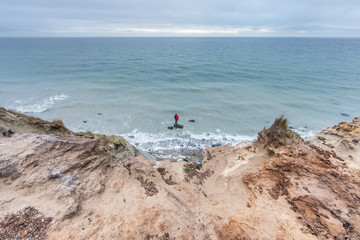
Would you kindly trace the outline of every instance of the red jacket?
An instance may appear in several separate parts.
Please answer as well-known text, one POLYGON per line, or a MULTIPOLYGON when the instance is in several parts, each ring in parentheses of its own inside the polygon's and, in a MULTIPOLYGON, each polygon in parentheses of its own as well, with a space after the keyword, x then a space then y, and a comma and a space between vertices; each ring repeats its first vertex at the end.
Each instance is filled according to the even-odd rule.
POLYGON ((175 117, 175 121, 178 121, 179 117, 177 114, 175 117))

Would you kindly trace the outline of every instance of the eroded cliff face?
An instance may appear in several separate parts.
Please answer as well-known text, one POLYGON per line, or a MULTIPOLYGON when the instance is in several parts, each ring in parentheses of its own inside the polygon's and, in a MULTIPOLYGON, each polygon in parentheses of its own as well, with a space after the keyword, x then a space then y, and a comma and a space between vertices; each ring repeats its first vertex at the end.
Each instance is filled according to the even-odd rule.
MULTIPOLYGON (((38 233, 38 238, 55 239, 346 239, 360 239, 360 146, 360 122, 356 119, 351 123, 343 123, 322 131, 310 144, 278 123, 260 133, 258 141, 240 144, 235 147, 225 146, 205 149, 202 170, 197 169, 195 165, 184 162, 150 161, 141 156, 114 161, 113 146, 108 137, 100 136, 93 139, 77 136, 62 136, 27 134, 15 134, 10 137, 0 138, 0 220, 0 236, 6 239, 6 234, 14 234, 24 238, 34 235, 26 227, 12 233, 10 227, 18 223, 36 222, 36 218, 26 214, 30 209, 43 219, 46 224, 40 225, 42 235, 38 233)), ((121 147, 116 148, 121 152, 121 147)))
MULTIPOLYGON (((47 134, 52 134, 60 136, 72 136, 75 134, 66 128, 61 120, 55 120, 51 122, 47 121, 34 117, 23 114, 10 110, 0 107, 0 130, 3 129, 6 133, 10 128, 13 132, 20 133, 47 134)), ((0 132, 0 138, 1 136, 1 130, 0 132)))

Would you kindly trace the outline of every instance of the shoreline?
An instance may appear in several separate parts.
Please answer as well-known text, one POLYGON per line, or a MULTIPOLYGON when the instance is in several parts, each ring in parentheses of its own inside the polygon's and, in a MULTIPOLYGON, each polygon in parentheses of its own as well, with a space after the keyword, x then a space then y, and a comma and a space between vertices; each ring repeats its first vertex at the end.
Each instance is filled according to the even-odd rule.
MULTIPOLYGON (((218 133, 220 132, 197 134, 193 134, 185 129, 186 130, 168 130, 177 133, 173 135, 166 135, 166 132, 155 134, 145 133, 134 130, 127 134, 111 135, 104 135, 106 136, 117 136, 125 139, 126 141, 145 155, 151 160, 170 160, 174 162, 179 161, 189 161, 201 163, 203 159, 203 150, 210 147, 224 146, 225 145, 234 147, 239 144, 257 140, 257 136, 249 137, 251 136, 238 135, 240 136, 218 133)), ((294 131, 301 135, 304 140, 309 137, 315 136, 315 132, 305 132, 306 128, 302 129, 294 129, 289 127, 294 131)), ((88 137, 93 138, 97 135, 103 135, 105 134, 99 134, 98 131, 90 132, 91 131, 83 132, 79 132, 71 131, 75 134, 79 134, 88 137)), ((23 116, 27 116, 22 113, 18 113, 23 116)), ((29 116, 31 118, 37 118, 29 116)))

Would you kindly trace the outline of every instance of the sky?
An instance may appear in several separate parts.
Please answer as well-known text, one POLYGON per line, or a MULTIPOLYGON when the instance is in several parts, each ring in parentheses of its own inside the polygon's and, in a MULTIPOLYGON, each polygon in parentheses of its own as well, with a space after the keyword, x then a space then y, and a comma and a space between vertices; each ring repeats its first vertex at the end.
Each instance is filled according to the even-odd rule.
POLYGON ((360 37, 360 0, 204 0, 0 0, 0 37, 326 37, 360 37))

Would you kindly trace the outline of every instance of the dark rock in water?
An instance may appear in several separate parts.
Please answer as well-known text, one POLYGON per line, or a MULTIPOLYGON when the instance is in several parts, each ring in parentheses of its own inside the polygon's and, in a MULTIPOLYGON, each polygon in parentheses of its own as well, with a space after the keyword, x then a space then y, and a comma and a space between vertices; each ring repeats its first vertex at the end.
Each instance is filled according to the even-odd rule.
POLYGON ((174 124, 174 127, 177 128, 181 128, 182 130, 183 126, 183 125, 178 124, 174 124))
POLYGON ((83 123, 87 123, 88 122, 84 120, 83 123))
POLYGON ((195 122, 195 120, 189 120, 189 122, 195 122))
POLYGON ((294 129, 294 127, 290 126, 289 125, 289 129, 294 129))
POLYGON ((340 115, 347 117, 351 116, 350 115, 346 113, 340 113, 340 115))
POLYGON ((358 139, 353 139, 352 142, 354 143, 358 143, 359 142, 358 139))
POLYGON ((98 115, 102 115, 102 113, 98 113, 98 115))
POLYGON ((169 127, 167 128, 172 130, 174 127, 170 127, 172 126, 169 127))
POLYGON ((211 147, 215 147, 222 146, 222 144, 220 143, 215 143, 217 144, 212 144, 211 147))
POLYGON ((133 136, 129 136, 129 138, 133 139, 135 137, 133 136))

